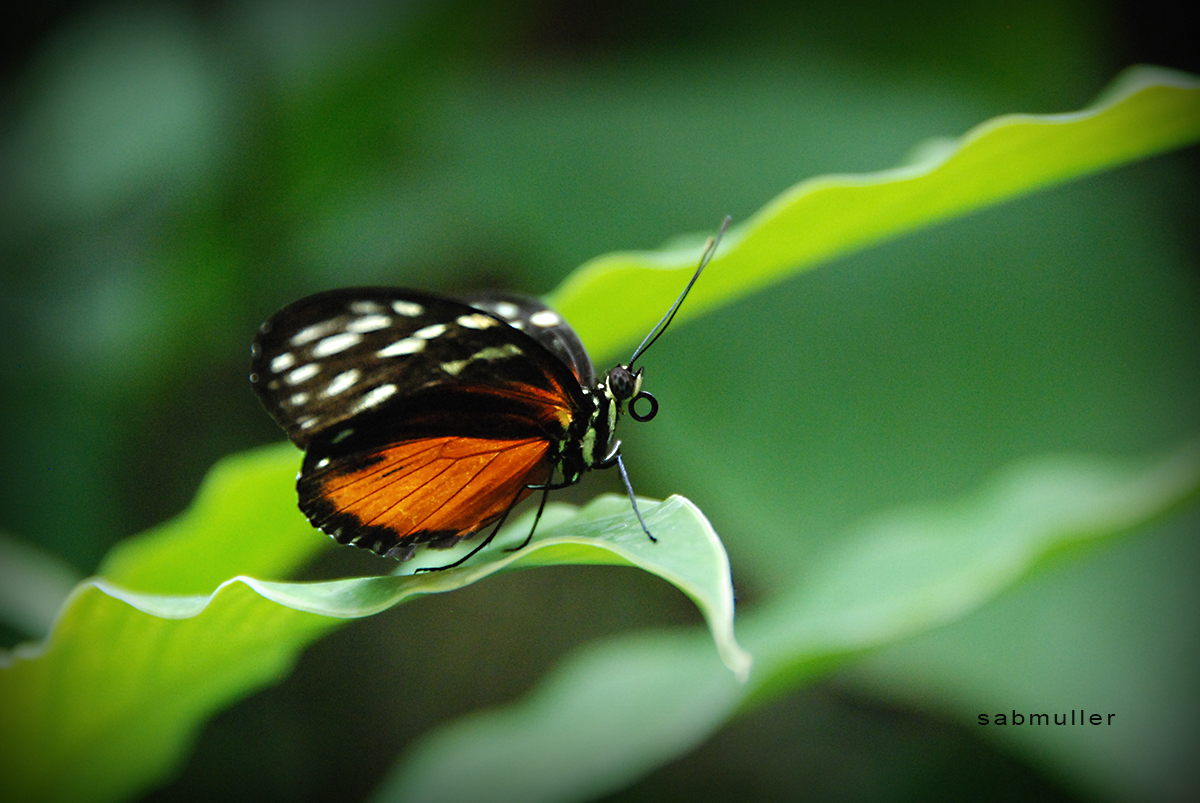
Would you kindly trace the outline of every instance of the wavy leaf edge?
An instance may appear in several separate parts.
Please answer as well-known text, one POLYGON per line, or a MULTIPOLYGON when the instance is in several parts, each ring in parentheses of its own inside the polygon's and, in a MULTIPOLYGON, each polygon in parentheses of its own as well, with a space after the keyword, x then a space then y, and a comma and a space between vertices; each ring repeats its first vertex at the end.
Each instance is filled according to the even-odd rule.
MULTIPOLYGON (((419 566, 404 566, 396 574, 317 581, 296 582, 264 580, 241 574, 222 581, 210 594, 169 595, 134 591, 102 577, 87 578, 74 587, 64 602, 46 639, 16 646, 7 656, 0 651, 0 669, 18 660, 35 660, 54 644, 57 622, 67 615, 76 600, 93 589, 147 614, 162 619, 187 619, 197 617, 232 586, 243 585, 265 599, 285 607, 330 618, 349 619, 372 616, 417 596, 453 591, 494 575, 540 566, 561 565, 627 565, 655 574, 678 588, 696 604, 707 622, 721 660, 743 683, 748 679, 753 658, 735 640, 733 625, 734 601, 728 556, 714 529, 695 504, 678 494, 661 501, 639 498, 648 522, 663 523, 681 515, 698 524, 703 541, 680 544, 655 560, 656 544, 649 543, 629 512, 595 517, 616 502, 627 502, 626 498, 605 493, 580 508, 559 503, 549 510, 550 518, 560 520, 546 529, 550 532, 516 552, 502 552, 504 542, 511 542, 528 529, 528 515, 507 526, 484 560, 441 572, 413 573, 419 566), (713 564, 706 569, 713 593, 705 591, 695 576, 680 571, 661 558, 699 549, 704 549, 713 564), (553 533, 582 526, 604 529, 602 537, 553 533), (566 508, 574 511, 569 519, 562 520, 566 508)), ((454 557, 451 552, 433 554, 432 564, 454 557)))

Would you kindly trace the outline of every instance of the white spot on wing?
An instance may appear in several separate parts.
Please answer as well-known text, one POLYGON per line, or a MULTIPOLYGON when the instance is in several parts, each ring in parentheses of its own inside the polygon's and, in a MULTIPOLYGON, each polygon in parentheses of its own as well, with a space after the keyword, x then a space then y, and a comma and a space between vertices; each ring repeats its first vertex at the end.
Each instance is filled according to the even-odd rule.
POLYGON ((347 324, 345 328, 347 332, 358 333, 365 333, 385 328, 389 326, 391 322, 390 318, 384 315, 376 314, 370 314, 357 319, 347 324))
POLYGON ((407 317, 416 317, 424 314, 424 307, 418 303, 400 300, 391 302, 392 309, 398 314, 407 317))
POLYGON ((289 403, 293 406, 299 406, 305 404, 310 398, 310 394, 306 392, 299 392, 292 395, 289 399, 289 403))
POLYGON ((550 327, 560 324, 562 321, 561 317, 555 312, 551 310, 541 310, 529 317, 529 321, 534 325, 540 327, 550 327))
POLYGON ((390 357, 399 356, 416 353, 421 351, 425 348, 426 341, 413 337, 409 337, 400 340, 376 352, 376 356, 381 357, 390 357))
POLYGON ((273 373, 279 373, 292 367, 295 363, 295 356, 290 352, 286 352, 276 356, 271 360, 270 367, 273 373))
POLYGON ((412 337, 427 340, 435 338, 444 333, 448 328, 446 324, 439 323, 427 326, 413 333, 412 337))
POLYGON ((503 301, 495 303, 492 307, 497 314, 507 319, 514 319, 518 317, 520 313, 519 309, 514 303, 503 301))
POLYGON ((393 384, 385 384, 374 388, 362 397, 355 406, 355 412, 378 405, 396 393, 397 387, 393 384))
POLYGON ((318 342, 313 349, 312 353, 314 357, 324 357, 339 353, 361 342, 363 338, 361 334, 350 332, 343 332, 326 337, 318 342))
POLYGON ((523 353, 519 347, 514 344, 509 343, 498 347, 487 347, 477 352, 467 359, 443 363, 440 367, 446 373, 456 377, 472 361, 488 361, 510 357, 519 356, 523 353))
POLYGON ((321 367, 319 363, 309 363, 293 370, 285 376, 285 381, 290 385, 296 385, 306 381, 317 375, 320 371, 321 367))
POLYGON ((329 458, 321 458, 317 463, 315 467, 319 469, 324 468, 331 462, 329 458))
POLYGON ((319 417, 313 416, 298 419, 298 423, 301 429, 309 429, 315 426, 319 421, 319 417))
POLYGON ((358 380, 360 376, 360 372, 356 369, 351 369, 340 374, 320 393, 324 397, 330 397, 341 393, 353 386, 358 380))
POLYGON ((349 308, 352 313, 359 315, 368 315, 374 313, 384 312, 387 309, 380 303, 368 300, 358 300, 350 303, 349 308))
POLYGON ((480 330, 499 325, 496 320, 486 315, 479 313, 473 313, 473 314, 461 316, 455 321, 460 325, 466 328, 480 330))
POLYGON ((355 430, 350 427, 348 427, 338 432, 331 440, 331 444, 337 444, 354 434, 355 430))
POLYGON ((471 360, 489 360, 502 359, 510 357, 519 356, 523 353, 519 347, 511 343, 507 343, 498 347, 487 347, 472 355, 471 360))
POLYGON ((290 341, 293 346, 300 346, 318 339, 327 335, 335 331, 338 327, 336 320, 328 320, 323 322, 317 323, 306 327, 292 337, 290 341))

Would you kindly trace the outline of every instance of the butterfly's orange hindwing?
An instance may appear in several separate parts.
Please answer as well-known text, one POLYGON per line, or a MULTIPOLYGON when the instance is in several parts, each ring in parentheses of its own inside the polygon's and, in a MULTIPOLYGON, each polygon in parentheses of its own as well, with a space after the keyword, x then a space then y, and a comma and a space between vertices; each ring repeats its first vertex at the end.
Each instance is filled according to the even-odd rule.
POLYGON ((552 470, 547 440, 540 438, 506 440, 445 436, 415 439, 387 445, 372 453, 331 461, 325 467, 302 474, 299 486, 302 508, 311 521, 339 541, 365 547, 381 554, 410 552, 414 546, 449 547, 501 518, 513 503, 531 492, 526 486, 546 482, 552 470))

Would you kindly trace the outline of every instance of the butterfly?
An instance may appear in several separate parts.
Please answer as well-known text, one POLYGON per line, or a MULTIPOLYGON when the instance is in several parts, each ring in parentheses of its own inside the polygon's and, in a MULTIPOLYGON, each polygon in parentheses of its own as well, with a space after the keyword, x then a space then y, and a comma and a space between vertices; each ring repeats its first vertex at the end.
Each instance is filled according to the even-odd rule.
POLYGON ((559 314, 536 299, 514 294, 481 294, 458 298, 388 287, 345 288, 310 295, 280 310, 260 327, 252 344, 251 385, 268 412, 305 454, 297 480, 298 505, 311 524, 341 542, 406 562, 419 547, 447 549, 493 525, 492 531, 470 554, 442 569, 457 566, 490 543, 512 509, 534 491, 543 491, 534 529, 549 491, 576 484, 587 470, 617 466, 645 535, 654 540, 638 510, 614 431, 622 414, 644 422, 656 416, 659 402, 641 387, 643 370, 633 364, 662 335, 713 253, 730 220, 726 218, 683 292, 626 363, 615 366, 598 381, 591 361, 577 334, 559 314))

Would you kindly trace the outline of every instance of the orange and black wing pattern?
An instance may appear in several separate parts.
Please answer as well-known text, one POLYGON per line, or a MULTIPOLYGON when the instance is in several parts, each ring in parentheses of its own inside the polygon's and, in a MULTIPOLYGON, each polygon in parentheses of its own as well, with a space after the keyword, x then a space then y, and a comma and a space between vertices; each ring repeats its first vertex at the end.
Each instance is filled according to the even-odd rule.
POLYGON ((380 554, 405 560, 420 544, 435 548, 452 546, 502 518, 515 503, 529 494, 528 485, 544 483, 550 478, 549 443, 543 438, 506 440, 437 435, 383 446, 377 451, 346 461, 332 461, 323 468, 304 472, 299 483, 301 507, 311 522, 340 542, 366 548, 380 554))
POLYGON ((587 404, 580 386, 579 371, 590 375, 591 365, 565 360, 561 351, 583 346, 557 315, 534 300, 499 300, 490 308, 420 293, 384 288, 352 288, 310 296, 284 309, 262 326, 254 343, 251 381, 265 407, 306 455, 297 484, 300 507, 311 523, 340 541, 404 560, 420 545, 445 549, 500 520, 535 485, 550 483, 563 442, 577 432, 587 404))

